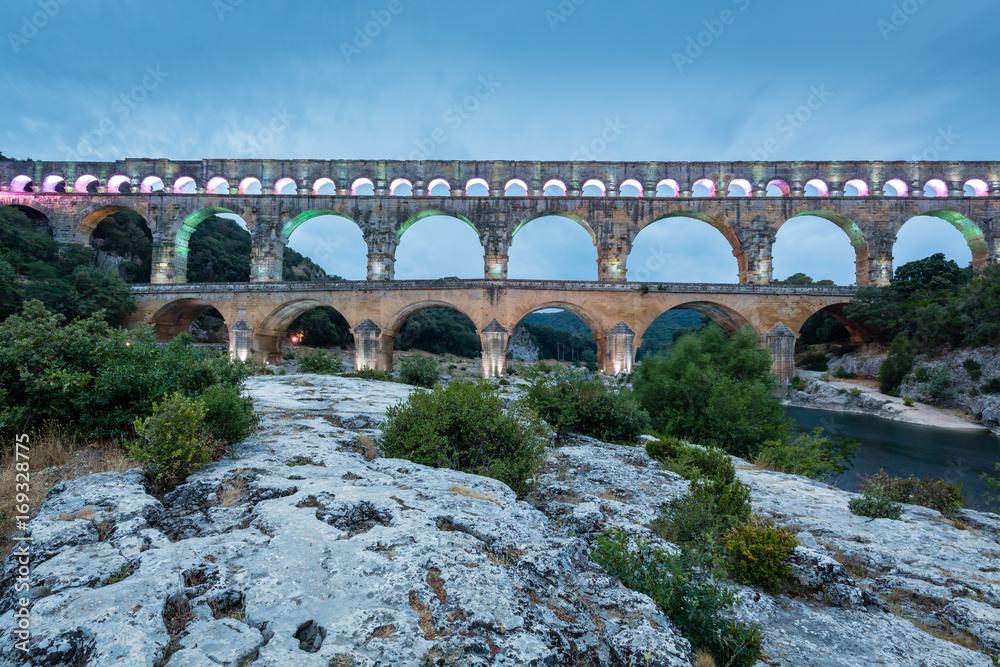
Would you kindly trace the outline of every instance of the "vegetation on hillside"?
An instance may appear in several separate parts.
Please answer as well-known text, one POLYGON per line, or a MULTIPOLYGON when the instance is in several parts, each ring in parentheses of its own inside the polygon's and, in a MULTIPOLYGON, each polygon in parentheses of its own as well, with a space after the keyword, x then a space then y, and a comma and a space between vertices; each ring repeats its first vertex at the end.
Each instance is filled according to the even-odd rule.
POLYGON ((91 237, 91 246, 99 251, 124 260, 118 267, 118 275, 127 283, 149 283, 151 278, 152 256, 152 235, 143 217, 133 210, 123 210, 108 216, 98 224, 91 237))
POLYGON ((481 340, 474 324, 467 316, 453 309, 442 307, 434 307, 422 310, 409 317, 400 330, 395 342, 395 349, 405 351, 415 349, 435 354, 451 353, 463 357, 473 358, 481 355, 481 340))

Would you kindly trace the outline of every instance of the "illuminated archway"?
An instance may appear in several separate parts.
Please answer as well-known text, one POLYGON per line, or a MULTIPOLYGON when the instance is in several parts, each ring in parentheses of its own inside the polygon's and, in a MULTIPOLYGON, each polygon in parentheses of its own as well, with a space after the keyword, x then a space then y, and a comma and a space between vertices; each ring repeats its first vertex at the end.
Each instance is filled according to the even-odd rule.
POLYGON ((804 273, 817 280, 830 279, 839 284, 867 285, 869 280, 869 249, 867 241, 858 224, 844 214, 823 210, 801 212, 778 226, 775 243, 772 249, 773 273, 774 279, 783 279, 796 273, 804 273), (853 261, 846 246, 841 243, 839 233, 827 234, 817 219, 826 222, 831 222, 848 237, 849 245, 853 250, 854 276, 846 270, 847 262, 853 261), (817 275, 816 262, 829 265, 831 275, 817 275), (836 248, 842 248, 839 265, 846 268, 838 270, 836 248), (793 226, 789 226, 784 235, 780 232, 792 221, 798 221, 793 226))
POLYGON ((947 210, 932 210, 904 221, 896 231, 896 241, 892 248, 894 263, 897 267, 907 262, 926 257, 936 253, 943 253, 949 259, 955 260, 961 267, 971 263, 974 267, 984 266, 989 263, 990 249, 982 230, 972 221, 958 212, 947 210), (947 228, 951 226, 963 235, 959 237, 947 228))
POLYGON ((740 274, 747 271, 747 261, 736 234, 724 222, 712 216, 692 211, 676 211, 657 217, 643 225, 633 241, 627 264, 629 282, 690 282, 731 283, 738 282, 740 274), (728 257, 736 257, 736 272, 732 271, 733 265, 728 257))
POLYGON ((410 217, 400 227, 397 233, 397 245, 395 257, 395 278, 400 279, 435 279, 449 277, 481 279, 484 273, 483 248, 478 231, 469 219, 453 211, 441 209, 428 209, 410 217), (416 224, 417 228, 409 232, 416 224))
POLYGON ((295 268, 288 262, 293 256, 286 257, 286 248, 316 263, 329 275, 349 280, 364 280, 367 275, 367 246, 362 232, 354 220, 345 214, 331 209, 312 209, 301 213, 292 218, 283 226, 276 245, 276 252, 283 262, 283 278, 295 279, 295 268))

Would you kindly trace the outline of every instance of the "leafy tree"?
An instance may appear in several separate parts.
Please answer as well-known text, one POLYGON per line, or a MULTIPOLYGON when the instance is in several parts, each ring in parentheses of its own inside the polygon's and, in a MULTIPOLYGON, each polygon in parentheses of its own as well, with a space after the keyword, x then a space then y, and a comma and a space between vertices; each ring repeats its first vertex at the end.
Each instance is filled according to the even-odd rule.
POLYGON ((775 382, 770 372, 770 354, 760 349, 758 335, 749 327, 742 329, 731 339, 714 323, 698 332, 682 336, 672 348, 644 360, 638 367, 633 379, 634 390, 642 406, 650 415, 655 429, 707 446, 717 446, 732 454, 746 458, 754 456, 766 441, 783 437, 789 426, 779 402, 770 397, 775 382))
POLYGON ((809 276, 800 272, 794 274, 783 280, 774 281, 774 284, 782 285, 803 286, 830 286, 835 285, 834 281, 827 279, 815 281, 809 276))
POLYGON ((152 235, 143 217, 133 210, 123 210, 107 217, 98 224, 91 237, 91 247, 128 260, 119 267, 119 272, 125 281, 131 283, 150 283, 152 260, 152 235))

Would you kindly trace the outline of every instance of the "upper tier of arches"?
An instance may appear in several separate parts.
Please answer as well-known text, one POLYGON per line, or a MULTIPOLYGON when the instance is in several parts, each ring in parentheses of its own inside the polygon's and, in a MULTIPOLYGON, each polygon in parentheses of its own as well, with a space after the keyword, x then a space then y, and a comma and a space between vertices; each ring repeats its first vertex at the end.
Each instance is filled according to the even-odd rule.
POLYGON ((145 193, 261 195, 386 195, 428 197, 574 196, 597 197, 730 197, 804 196, 823 197, 968 197, 1000 196, 1000 162, 738 162, 722 163, 670 162, 599 163, 587 162, 395 161, 226 160, 178 161, 164 160, 127 160, 105 163, 37 162, 0 162, 0 190, 37 193, 145 193))

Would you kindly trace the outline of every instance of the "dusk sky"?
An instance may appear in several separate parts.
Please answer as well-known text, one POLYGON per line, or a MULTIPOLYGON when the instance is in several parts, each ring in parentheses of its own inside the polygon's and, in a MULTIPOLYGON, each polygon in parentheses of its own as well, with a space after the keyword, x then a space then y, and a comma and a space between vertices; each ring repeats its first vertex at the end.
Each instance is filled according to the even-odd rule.
MULTIPOLYGON (((729 0, 706 2, 607 2, 596 0, 419 3, 414 0, 279 3, 254 0, 91 3, 78 0, 5 1, 0 71, 6 99, 0 110, 0 151, 11 157, 55 160, 166 157, 178 159, 259 157, 406 159, 420 149, 427 158, 571 160, 611 123, 621 129, 596 160, 757 160, 769 138, 778 146, 766 159, 813 160, 994 159, 1000 151, 995 31, 1000 5, 983 0, 954 3, 925 0, 826 3, 729 0), (803 124, 782 122, 818 89, 825 99, 803 124), (706 47, 688 48, 703 30, 712 33, 706 47), (97 129, 109 117, 115 129, 102 137, 97 129), (445 129, 445 142, 429 140, 436 128, 445 129)), ((736 282, 737 263, 722 234, 697 221, 674 219, 657 223, 639 236, 628 266, 630 279, 736 282)), ((510 277, 595 279, 597 254, 587 233, 570 221, 547 217, 524 228, 511 247, 510 277)), ((397 253, 397 277, 482 277, 482 251, 474 231, 455 220, 430 217, 408 230, 397 253)), ((797 218, 782 229, 773 250, 776 279, 799 271, 847 285, 854 281, 854 253, 845 234, 829 222, 797 218)), ((299 228, 290 245, 346 278, 363 278, 365 246, 351 224, 320 217, 299 228)), ((903 227, 894 253, 896 265, 938 251, 966 265, 972 256, 960 233, 941 220, 917 219, 903 227)))

